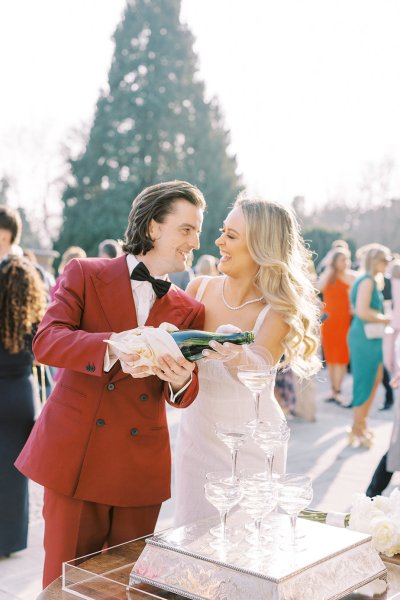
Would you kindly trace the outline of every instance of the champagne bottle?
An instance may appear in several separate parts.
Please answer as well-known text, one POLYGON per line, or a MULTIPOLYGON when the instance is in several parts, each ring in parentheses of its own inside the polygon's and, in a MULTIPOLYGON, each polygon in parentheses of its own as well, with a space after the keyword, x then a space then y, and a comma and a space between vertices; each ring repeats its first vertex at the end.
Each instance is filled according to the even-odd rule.
POLYGON ((306 509, 300 512, 299 517, 316 522, 318 522, 343 528, 348 527, 350 518, 350 513, 328 512, 329 513, 310 509, 306 509))
POLYGON ((236 333, 215 333, 198 330, 183 330, 169 333, 174 339, 186 359, 192 362, 199 360, 204 357, 202 352, 207 349, 211 349, 209 342, 214 341, 222 344, 227 342, 239 345, 254 343, 254 333, 248 331, 236 333))

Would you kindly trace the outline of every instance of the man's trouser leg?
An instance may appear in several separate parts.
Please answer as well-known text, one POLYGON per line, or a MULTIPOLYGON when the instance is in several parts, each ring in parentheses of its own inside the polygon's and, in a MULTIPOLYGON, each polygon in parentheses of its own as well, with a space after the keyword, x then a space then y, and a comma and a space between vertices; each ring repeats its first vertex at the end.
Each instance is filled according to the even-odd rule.
POLYGON ((43 514, 45 522, 44 540, 45 558, 43 577, 43 588, 61 575, 63 562, 101 550, 105 546, 111 546, 126 542, 153 532, 156 524, 161 504, 141 507, 114 507, 76 499, 65 496, 45 488, 43 514))
POLYGON ((389 484, 393 474, 392 472, 387 471, 387 462, 388 452, 382 458, 379 463, 373 475, 372 479, 366 492, 367 497, 373 497, 377 495, 380 495, 389 484))

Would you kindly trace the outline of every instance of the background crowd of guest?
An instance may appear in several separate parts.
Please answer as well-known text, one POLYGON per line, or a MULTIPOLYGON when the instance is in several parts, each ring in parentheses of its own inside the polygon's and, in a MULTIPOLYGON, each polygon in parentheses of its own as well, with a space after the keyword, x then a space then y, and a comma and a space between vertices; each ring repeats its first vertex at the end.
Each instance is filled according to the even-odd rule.
MULTIPOLYGON (((310 264, 310 276, 319 292, 321 300, 321 348, 331 389, 326 401, 353 410, 353 421, 348 433, 348 445, 369 448, 373 445, 373 433, 368 426, 368 415, 379 385, 385 385, 385 399, 380 410, 390 410, 394 404, 393 389, 400 381, 398 351, 396 357, 396 343, 400 330, 400 257, 393 256, 387 247, 373 243, 358 249, 353 257, 345 240, 336 240, 327 254, 319 261, 317 273, 310 264), (343 396, 343 382, 350 371, 353 379, 352 397, 343 396)), ((18 212, 7 206, 0 206, 0 375, 2 390, 0 397, 0 500, 0 529, 6 532, 0 547, 0 557, 25 548, 28 522, 28 481, 12 466, 30 433, 38 407, 57 380, 57 372, 50 367, 35 366, 31 348, 32 337, 48 303, 54 301, 66 264, 73 258, 86 258, 86 250, 73 245, 63 253, 58 266, 56 278, 38 262, 33 251, 19 246, 22 225, 18 212), (4 515, 8 515, 6 524, 1 522, 4 515)), ((287 368, 278 372, 275 391, 277 398, 287 417, 314 421, 316 417, 316 387, 313 381, 302 382, 287 368)), ((380 461, 367 492, 371 496, 381 493, 388 484, 394 471, 400 469, 400 442, 394 432, 389 450, 380 461)), ((217 257, 203 254, 195 262, 192 256, 184 272, 170 273, 171 282, 183 289, 198 275, 219 276, 217 257)), ((98 244, 98 257, 111 260, 123 254, 120 242, 106 238, 98 244)), ((400 414, 395 409, 394 419, 400 426, 400 414)))

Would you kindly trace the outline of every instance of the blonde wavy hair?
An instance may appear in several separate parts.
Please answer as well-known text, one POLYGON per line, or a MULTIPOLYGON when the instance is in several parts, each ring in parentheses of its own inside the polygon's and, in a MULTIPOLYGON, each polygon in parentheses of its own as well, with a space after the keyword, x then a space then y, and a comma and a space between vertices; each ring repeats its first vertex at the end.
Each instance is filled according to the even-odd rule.
POLYGON ((312 253, 306 248, 299 231, 299 227, 293 212, 289 209, 277 203, 257 198, 251 198, 242 193, 235 202, 234 208, 240 207, 244 215, 246 226, 246 238, 250 254, 259 267, 255 282, 266 300, 275 311, 281 314, 285 323, 289 326, 289 330, 283 341, 284 353, 283 366, 290 366, 295 373, 301 377, 308 377, 320 369, 321 363, 316 354, 319 343, 319 305, 317 293, 310 280, 309 269, 312 253))
POLYGON ((390 248, 378 243, 372 243, 358 248, 356 255, 360 263, 362 272, 370 274, 375 279, 378 289, 382 290, 384 286, 384 278, 383 273, 377 273, 375 269, 377 264, 382 260, 386 259, 386 257, 390 257, 390 248))

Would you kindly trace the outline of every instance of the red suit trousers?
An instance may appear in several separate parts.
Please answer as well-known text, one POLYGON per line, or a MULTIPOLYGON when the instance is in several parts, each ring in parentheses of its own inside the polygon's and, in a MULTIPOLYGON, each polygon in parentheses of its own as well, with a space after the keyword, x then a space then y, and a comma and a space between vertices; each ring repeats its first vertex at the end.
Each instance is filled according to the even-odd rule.
POLYGON ((43 588, 47 586, 62 574, 62 563, 66 561, 135 539, 153 532, 156 524, 161 504, 141 507, 115 507, 76 499, 59 494, 45 487, 43 514, 45 522, 44 540, 45 558, 43 577, 43 588))

